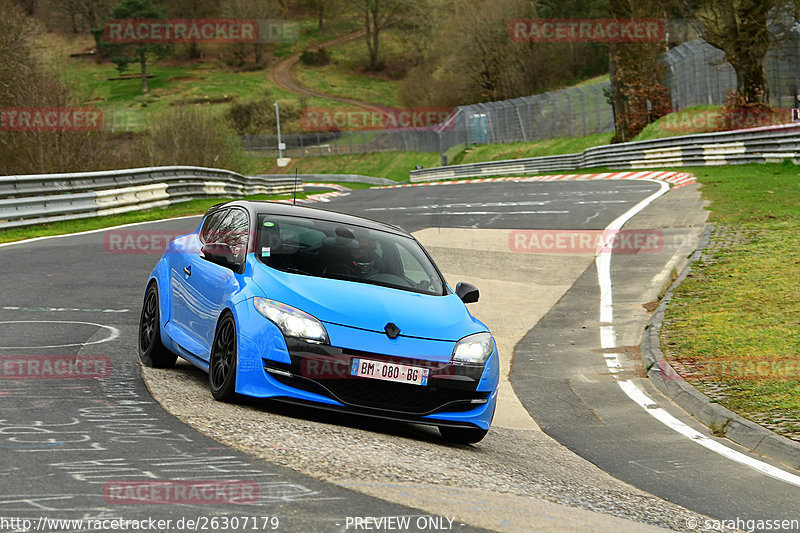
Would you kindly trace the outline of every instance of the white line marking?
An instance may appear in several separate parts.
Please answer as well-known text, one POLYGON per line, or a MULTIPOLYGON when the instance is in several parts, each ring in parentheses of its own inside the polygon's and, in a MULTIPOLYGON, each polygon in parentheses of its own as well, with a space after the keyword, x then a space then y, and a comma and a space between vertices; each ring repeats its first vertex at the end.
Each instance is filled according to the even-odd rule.
POLYGON ((0 321, 0 324, 16 324, 25 323, 48 324, 81 324, 94 326, 108 330, 109 334, 105 338, 95 341, 80 343, 63 344, 47 346, 0 346, 0 349, 8 350, 21 349, 32 349, 59 348, 77 346, 84 346, 103 343, 111 341, 119 337, 120 333, 118 329, 114 327, 106 325, 88 322, 76 321, 0 321))
POLYGON ((571 211, 557 210, 548 210, 530 211, 527 210, 523 211, 442 211, 433 213, 433 214, 444 215, 494 215, 499 214, 501 215, 508 214, 567 214, 571 211))
MULTIPOLYGON (((766 475, 796 486, 800 486, 800 476, 790 473, 728 447, 718 441, 704 435, 680 421, 662 408, 630 380, 617 380, 617 383, 626 395, 662 424, 694 441, 709 450, 766 475)), ((611 272, 611 253, 599 253, 596 258, 596 265, 601 293, 600 316, 600 329, 601 347, 607 349, 616 347, 616 336, 613 324, 613 306, 611 272)), ((641 180, 660 184, 660 189, 643 200, 609 224, 606 230, 620 230, 625 223, 659 197, 669 190, 668 183, 646 179, 641 180)), ((612 373, 618 373, 620 364, 618 354, 604 354, 605 363, 612 373)), ((612 244, 616 234, 611 234, 610 239, 612 244)))

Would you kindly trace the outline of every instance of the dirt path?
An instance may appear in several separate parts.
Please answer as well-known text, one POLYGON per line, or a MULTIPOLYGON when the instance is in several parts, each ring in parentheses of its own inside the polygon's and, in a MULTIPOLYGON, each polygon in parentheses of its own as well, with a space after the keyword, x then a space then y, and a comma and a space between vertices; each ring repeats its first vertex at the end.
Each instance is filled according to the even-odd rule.
MULTIPOLYGON (((270 80, 280 88, 295 94, 322 98, 373 110, 379 110, 383 107, 370 102, 330 94, 310 88, 300 83, 295 74, 294 68, 300 59, 301 51, 286 58, 274 66, 269 72, 270 80)), ((320 46, 327 47, 357 39, 366 35, 363 29, 321 43, 320 46)))

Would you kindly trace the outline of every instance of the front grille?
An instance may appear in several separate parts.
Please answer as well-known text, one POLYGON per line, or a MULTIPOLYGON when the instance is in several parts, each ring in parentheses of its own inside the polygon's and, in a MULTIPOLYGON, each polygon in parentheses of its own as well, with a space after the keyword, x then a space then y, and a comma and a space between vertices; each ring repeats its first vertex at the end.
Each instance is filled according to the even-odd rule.
POLYGON ((290 377, 273 374, 274 378, 285 385, 330 397, 346 405, 354 407, 418 415, 425 415, 440 411, 464 412, 477 407, 476 403, 470 403, 472 399, 484 400, 488 397, 488 393, 429 386, 419 386, 365 378, 335 379, 317 381, 297 376, 290 377))
POLYGON ((400 358, 380 354, 309 343, 298 339, 286 338, 292 364, 264 360, 267 372, 271 368, 291 375, 270 374, 274 379, 291 387, 331 398, 351 408, 384 413, 399 413, 416 416, 426 415, 441 411, 462 412, 476 408, 479 404, 471 400, 487 401, 490 393, 475 391, 483 373, 483 367, 458 365, 447 362, 433 362, 422 359, 400 358), (353 377, 348 374, 353 357, 398 363, 430 369, 430 377, 427 386, 423 386, 359 377, 353 377))

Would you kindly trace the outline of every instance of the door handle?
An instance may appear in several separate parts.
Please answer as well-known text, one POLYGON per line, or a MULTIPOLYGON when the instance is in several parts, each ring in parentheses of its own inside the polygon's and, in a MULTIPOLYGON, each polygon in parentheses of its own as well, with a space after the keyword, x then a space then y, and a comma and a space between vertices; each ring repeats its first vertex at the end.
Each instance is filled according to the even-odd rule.
POLYGON ((188 267, 184 267, 183 271, 187 276, 191 276, 191 266, 186 266, 188 267))

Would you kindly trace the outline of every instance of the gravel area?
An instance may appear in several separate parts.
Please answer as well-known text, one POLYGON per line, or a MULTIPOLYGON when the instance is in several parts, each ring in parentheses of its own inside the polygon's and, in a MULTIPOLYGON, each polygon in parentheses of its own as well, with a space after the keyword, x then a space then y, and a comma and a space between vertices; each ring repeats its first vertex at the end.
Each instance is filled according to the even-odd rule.
POLYGON ((168 370, 143 369, 144 378, 153 396, 171 413, 202 432, 225 444, 268 461, 332 483, 358 489, 358 483, 397 483, 473 489, 478 488, 488 493, 524 496, 586 509, 678 531, 686 530, 687 517, 702 520, 701 516, 641 491, 612 477, 568 450, 540 431, 493 428, 482 442, 474 446, 452 445, 443 441, 435 428, 349 417, 339 414, 257 400, 246 400, 240 404, 224 404, 213 400, 208 390, 206 374, 181 361, 176 368, 168 370))

